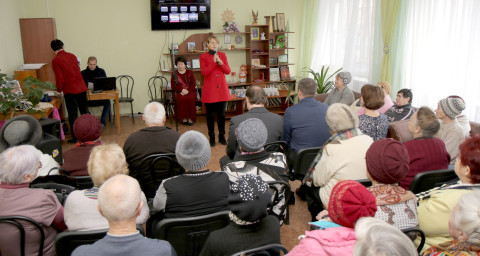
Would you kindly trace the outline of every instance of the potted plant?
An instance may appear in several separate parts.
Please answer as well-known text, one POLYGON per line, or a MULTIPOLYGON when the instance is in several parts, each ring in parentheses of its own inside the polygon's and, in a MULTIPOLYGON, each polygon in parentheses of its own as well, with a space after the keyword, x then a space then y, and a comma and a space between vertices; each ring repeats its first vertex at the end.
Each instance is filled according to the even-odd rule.
POLYGON ((313 79, 316 81, 317 85, 317 94, 319 94, 328 93, 334 86, 334 81, 329 81, 330 79, 343 69, 342 67, 329 76, 328 75, 329 66, 322 66, 320 72, 315 72, 313 69, 309 68, 309 73, 313 75, 313 79))

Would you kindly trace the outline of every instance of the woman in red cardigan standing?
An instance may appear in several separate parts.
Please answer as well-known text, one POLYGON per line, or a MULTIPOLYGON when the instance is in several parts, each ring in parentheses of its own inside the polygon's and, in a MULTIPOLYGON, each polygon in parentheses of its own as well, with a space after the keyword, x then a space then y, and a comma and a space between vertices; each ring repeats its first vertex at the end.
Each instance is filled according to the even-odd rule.
POLYGON ((186 69, 186 60, 184 56, 180 56, 175 59, 175 64, 177 67, 176 74, 177 72, 177 83, 175 83, 175 79, 173 74, 171 80, 171 84, 175 86, 177 101, 177 120, 182 122, 185 125, 190 125, 191 127, 196 120, 196 90, 195 92, 196 81, 194 75, 192 71, 186 69))
POLYGON ((225 134, 225 115, 226 103, 231 98, 227 82, 226 81, 225 74, 229 74, 231 71, 225 54, 221 52, 217 52, 219 41, 215 36, 210 36, 208 39, 208 47, 209 51, 200 56, 200 65, 202 74, 204 77, 204 81, 202 93, 202 102, 206 104, 207 118, 207 124, 211 147, 215 146, 215 132, 214 127, 215 113, 217 116, 217 121, 219 133, 219 143, 226 145, 225 134))

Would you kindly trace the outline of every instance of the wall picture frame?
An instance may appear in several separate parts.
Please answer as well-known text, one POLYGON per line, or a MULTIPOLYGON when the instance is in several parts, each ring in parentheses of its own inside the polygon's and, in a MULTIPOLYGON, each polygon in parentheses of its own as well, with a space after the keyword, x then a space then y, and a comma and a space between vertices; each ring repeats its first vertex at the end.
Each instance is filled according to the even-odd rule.
POLYGON ((270 57, 269 60, 270 65, 278 65, 278 59, 275 57, 270 57))
POLYGON ((286 54, 280 54, 282 55, 278 55, 278 62, 279 66, 281 64, 288 64, 288 55, 286 54))
POLYGON ((195 58, 191 60, 192 65, 192 69, 199 69, 200 67, 200 62, 198 58, 195 58))
POLYGON ((253 67, 261 66, 260 65, 260 59, 257 58, 255 59, 250 60, 253 62, 251 63, 253 67))
POLYGON ((283 13, 276 13, 276 19, 277 31, 280 32, 285 32, 285 14, 283 13))
POLYGON ((231 36, 229 35, 224 35, 224 43, 227 44, 231 44, 231 36))
POLYGON ((188 52, 195 52, 193 51, 197 49, 196 48, 195 46, 196 46, 195 42, 187 42, 187 46, 188 52))
POLYGON ((257 27, 252 27, 251 30, 251 39, 254 40, 259 40, 260 38, 259 28, 257 27))
POLYGON ((202 41, 202 47, 203 51, 206 51, 204 52, 208 51, 208 42, 204 41, 203 43, 202 41))
POLYGON ((271 82, 275 82, 280 81, 280 71, 278 67, 274 68, 270 68, 269 70, 270 80, 271 82))

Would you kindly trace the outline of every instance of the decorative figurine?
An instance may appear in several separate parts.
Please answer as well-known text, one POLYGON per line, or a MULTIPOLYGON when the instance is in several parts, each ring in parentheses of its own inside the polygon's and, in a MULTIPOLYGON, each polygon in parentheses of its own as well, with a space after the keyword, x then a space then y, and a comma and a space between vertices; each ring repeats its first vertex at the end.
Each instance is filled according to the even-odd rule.
POLYGON ((265 39, 265 34, 263 31, 261 34, 261 40, 265 40, 266 38, 265 39))
POLYGON ((245 83, 246 82, 247 72, 247 66, 243 64, 240 67, 239 77, 239 81, 242 83, 245 83))
POLYGON ((252 25, 258 25, 258 9, 256 13, 252 10, 252 15, 253 21, 252 25))

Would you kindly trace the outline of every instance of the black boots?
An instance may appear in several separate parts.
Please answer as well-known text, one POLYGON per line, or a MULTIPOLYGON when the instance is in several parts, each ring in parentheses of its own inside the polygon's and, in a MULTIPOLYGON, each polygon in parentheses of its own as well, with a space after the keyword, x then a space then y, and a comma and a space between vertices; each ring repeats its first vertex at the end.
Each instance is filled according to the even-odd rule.
POLYGON ((227 145, 227 143, 224 136, 224 133, 220 133, 219 136, 219 143, 223 145, 227 145))
POLYGON ((210 146, 213 147, 214 147, 216 143, 215 142, 215 134, 213 133, 209 133, 210 142, 210 146))

